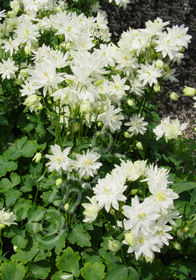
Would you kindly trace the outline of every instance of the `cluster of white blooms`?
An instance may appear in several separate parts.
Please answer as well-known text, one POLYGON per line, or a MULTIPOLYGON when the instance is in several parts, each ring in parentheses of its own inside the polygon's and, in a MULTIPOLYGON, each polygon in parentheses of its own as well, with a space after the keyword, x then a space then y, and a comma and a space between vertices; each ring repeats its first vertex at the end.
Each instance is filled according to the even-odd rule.
POLYGON ((183 130, 186 129, 187 125, 187 123, 180 124, 179 120, 178 119, 172 120, 170 120, 170 117, 167 117, 163 119, 160 124, 153 129, 153 132, 156 134, 157 138, 155 139, 159 140, 163 135, 167 141, 171 139, 177 139, 178 136, 182 134, 183 130))
POLYGON ((51 149, 52 155, 48 154, 46 156, 50 161, 45 165, 48 166, 49 171, 51 172, 55 169, 61 176, 62 172, 76 170, 78 173, 80 179, 85 176, 87 178, 92 177, 97 174, 97 170, 101 167, 102 163, 96 161, 100 158, 100 156, 97 152, 87 150, 86 154, 83 150, 83 154, 79 154, 75 153, 75 159, 72 159, 68 156, 71 149, 71 147, 67 147, 62 151, 60 146, 56 144, 53 146, 52 144, 51 149))
POLYGON ((5 211, 5 207, 4 209, 0 210, 0 228, 1 228, 7 225, 8 226, 13 225, 11 224, 16 224, 15 219, 16 221, 16 217, 13 212, 5 211))
POLYGON ((169 245, 169 241, 167 241, 173 237, 167 232, 172 230, 171 225, 175 225, 174 219, 178 218, 179 214, 175 209, 173 201, 179 197, 168 185, 172 183, 168 181, 169 171, 164 168, 158 168, 158 166, 152 164, 147 166, 146 161, 139 160, 134 162, 122 160, 120 166, 116 165, 112 172, 107 174, 105 178, 97 180, 98 182, 93 189, 95 195, 90 199, 90 203, 84 203, 83 206, 85 209, 84 213, 85 217, 84 222, 93 222, 97 217, 99 212, 103 207, 108 213, 113 208, 119 212, 119 203, 123 203, 127 201, 127 197, 123 194, 128 188, 128 182, 132 182, 142 178, 141 182, 147 182, 150 195, 146 197, 140 203, 138 195, 135 195, 132 199, 130 205, 123 205, 122 207, 123 213, 125 217, 123 221, 118 221, 118 225, 124 230, 125 239, 121 242, 129 246, 128 253, 134 252, 137 260, 141 255, 145 256, 148 260, 154 258, 154 252, 160 252, 160 250, 164 244, 169 245))
POLYGON ((116 5, 120 7, 126 8, 126 6, 132 1, 128 0, 107 0, 110 2, 108 3, 115 2, 116 5))
MULTIPOLYGON (((169 22, 164 22, 158 17, 154 22, 148 21, 145 29, 131 29, 123 33, 117 45, 110 43, 110 36, 106 13, 100 10, 95 17, 87 17, 83 14, 78 15, 74 12, 67 12, 66 5, 62 5, 61 1, 39 1, 13 0, 10 7, 15 11, 10 17, 1 12, 5 20, 0 25, 0 45, 8 58, 0 60, 0 72, 2 79, 16 78, 21 87, 20 94, 25 97, 24 103, 31 112, 37 112, 47 106, 43 99, 48 99, 53 105, 52 109, 59 117, 61 124, 69 128, 69 120, 78 116, 78 108, 84 124, 90 127, 96 122, 101 123, 102 132, 108 129, 112 132, 119 131, 123 125, 129 126, 127 133, 131 137, 138 134, 144 134, 147 129, 144 117, 139 114, 129 115, 130 121, 126 121, 127 117, 122 110, 121 102, 127 100, 133 93, 138 100, 144 95, 147 88, 151 87, 157 92, 159 88, 159 81, 163 79, 175 80, 174 69, 170 69, 168 63, 172 61, 179 61, 183 56, 181 50, 187 47, 191 37, 187 33, 188 29, 182 26, 165 29, 169 22), (22 50, 28 55, 30 63, 22 63, 14 61, 13 56, 22 50), (44 34, 54 34, 51 43, 43 42, 44 34), (162 40, 168 42, 171 38, 175 38, 168 46, 163 47, 162 40), (25 12, 17 16, 19 8, 25 12), (141 55, 147 55, 147 59, 141 60, 141 55), (150 52, 154 52, 153 59, 150 52), (55 47, 52 42, 56 42, 55 47), (112 74, 108 75, 112 70, 112 74)), ((54 116, 49 107, 47 111, 50 121, 54 116)), ((130 1, 115 1, 119 5, 124 5, 130 1)))

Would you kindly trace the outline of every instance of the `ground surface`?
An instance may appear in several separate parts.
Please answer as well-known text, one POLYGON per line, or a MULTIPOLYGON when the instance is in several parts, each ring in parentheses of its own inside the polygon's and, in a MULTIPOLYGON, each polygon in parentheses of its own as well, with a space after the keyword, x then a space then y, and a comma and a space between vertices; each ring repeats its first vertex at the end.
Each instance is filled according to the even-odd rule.
POLYGON ((169 115, 172 117, 178 116, 181 121, 185 121, 189 123, 189 127, 186 132, 187 136, 192 138, 194 134, 193 129, 196 125, 195 123, 196 119, 196 109, 193 109, 193 100, 189 97, 184 97, 182 91, 185 85, 196 88, 196 0, 131 0, 131 2, 125 10, 117 8, 106 2, 103 4, 103 9, 107 12, 110 30, 113 40, 117 42, 122 32, 127 30, 129 27, 134 28, 141 28, 145 27, 145 22, 149 20, 153 20, 158 17, 162 18, 163 21, 170 21, 171 25, 179 25, 184 24, 189 27, 188 33, 193 36, 189 45, 189 49, 185 52, 185 56, 181 63, 177 68, 178 77, 176 78, 180 81, 174 84, 167 82, 159 95, 158 102, 158 111, 163 116, 169 115), (181 97, 176 101, 171 101, 170 99, 166 94, 167 92, 171 92, 174 91, 181 97))

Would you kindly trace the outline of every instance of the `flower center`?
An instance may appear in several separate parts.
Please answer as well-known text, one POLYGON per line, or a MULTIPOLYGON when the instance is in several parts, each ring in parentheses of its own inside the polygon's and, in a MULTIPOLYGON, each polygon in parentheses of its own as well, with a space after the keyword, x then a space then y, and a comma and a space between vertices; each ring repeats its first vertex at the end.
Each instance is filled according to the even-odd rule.
POLYGON ((146 213, 142 212, 138 214, 139 219, 140 218, 144 218, 146 215, 146 213))
POLYGON ((156 194, 156 199, 157 197, 158 201, 163 201, 165 198, 165 194, 162 192, 160 192, 156 194))

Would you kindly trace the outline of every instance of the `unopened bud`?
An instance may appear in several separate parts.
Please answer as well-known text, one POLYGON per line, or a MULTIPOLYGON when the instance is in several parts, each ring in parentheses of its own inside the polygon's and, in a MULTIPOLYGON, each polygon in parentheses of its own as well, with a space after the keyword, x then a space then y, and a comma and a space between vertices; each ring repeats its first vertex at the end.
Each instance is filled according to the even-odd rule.
POLYGON ((155 84, 153 87, 153 88, 156 93, 159 92, 160 92, 160 85, 159 84, 155 84))
POLYGON ((62 179, 60 178, 59 177, 56 181, 56 186, 58 186, 62 183, 62 179))
POLYGON ((108 246, 109 250, 110 250, 115 253, 118 251, 119 251, 120 247, 121 247, 121 243, 117 240, 112 239, 108 241, 108 246))
POLYGON ((158 59, 160 60, 157 60, 155 65, 160 71, 162 69, 164 64, 162 60, 158 59))
POLYGON ((196 95, 196 89, 192 87, 185 86, 184 91, 183 89, 184 96, 187 96, 192 97, 196 95))
POLYGON ((133 100, 132 99, 128 99, 128 101, 127 102, 130 107, 133 107, 135 104, 133 100))
POLYGON ((169 93, 170 95, 170 99, 172 100, 177 101, 179 97, 177 93, 173 92, 169 93))
POLYGON ((132 189, 131 191, 131 195, 136 195, 138 193, 138 189, 132 189))
POLYGON ((135 237, 133 233, 131 232, 126 232, 125 235, 125 240, 128 244, 128 245, 132 246, 131 247, 135 245, 135 237))
POLYGON ((67 211, 68 210, 70 205, 68 204, 70 203, 66 203, 64 206, 65 211, 67 211))
POLYGON ((37 152, 33 158, 33 161, 36 161, 34 162, 39 163, 42 157, 42 154, 39 152, 38 154, 37 152))
POLYGON ((131 138, 131 137, 130 133, 126 132, 124 134, 125 138, 131 138))
POLYGON ((139 141, 137 141, 136 146, 139 150, 143 150, 143 146, 141 142, 139 141))
POLYGON ((180 243, 176 242, 174 244, 174 248, 179 251, 182 249, 182 245, 181 247, 180 243))
POLYGON ((32 50, 30 45, 26 45, 24 49, 26 54, 29 55, 31 54, 32 50))

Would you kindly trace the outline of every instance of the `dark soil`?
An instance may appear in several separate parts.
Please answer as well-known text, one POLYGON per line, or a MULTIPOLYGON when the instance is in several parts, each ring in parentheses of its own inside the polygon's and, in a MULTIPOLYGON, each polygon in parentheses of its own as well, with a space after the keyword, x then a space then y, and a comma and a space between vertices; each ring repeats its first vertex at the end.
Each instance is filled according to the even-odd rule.
POLYGON ((165 116, 178 117, 182 122, 186 121, 190 124, 185 136, 193 138, 194 136, 194 127, 196 127, 196 109, 193 108, 193 99, 190 97, 184 97, 182 92, 184 85, 196 88, 196 0, 131 0, 131 4, 129 4, 125 10, 115 7, 105 1, 102 8, 107 12, 110 31, 112 34, 112 38, 114 42, 118 41, 122 32, 128 30, 129 27, 134 28, 145 28, 145 22, 149 20, 153 20, 159 17, 164 21, 170 21, 171 26, 174 25, 184 25, 189 28, 188 33, 193 36, 188 49, 185 52, 185 56, 181 63, 176 70, 178 82, 174 83, 167 82, 159 94, 157 102, 158 107, 158 111, 161 116, 165 116), (180 97, 177 101, 171 101, 167 93, 175 91, 180 97))

